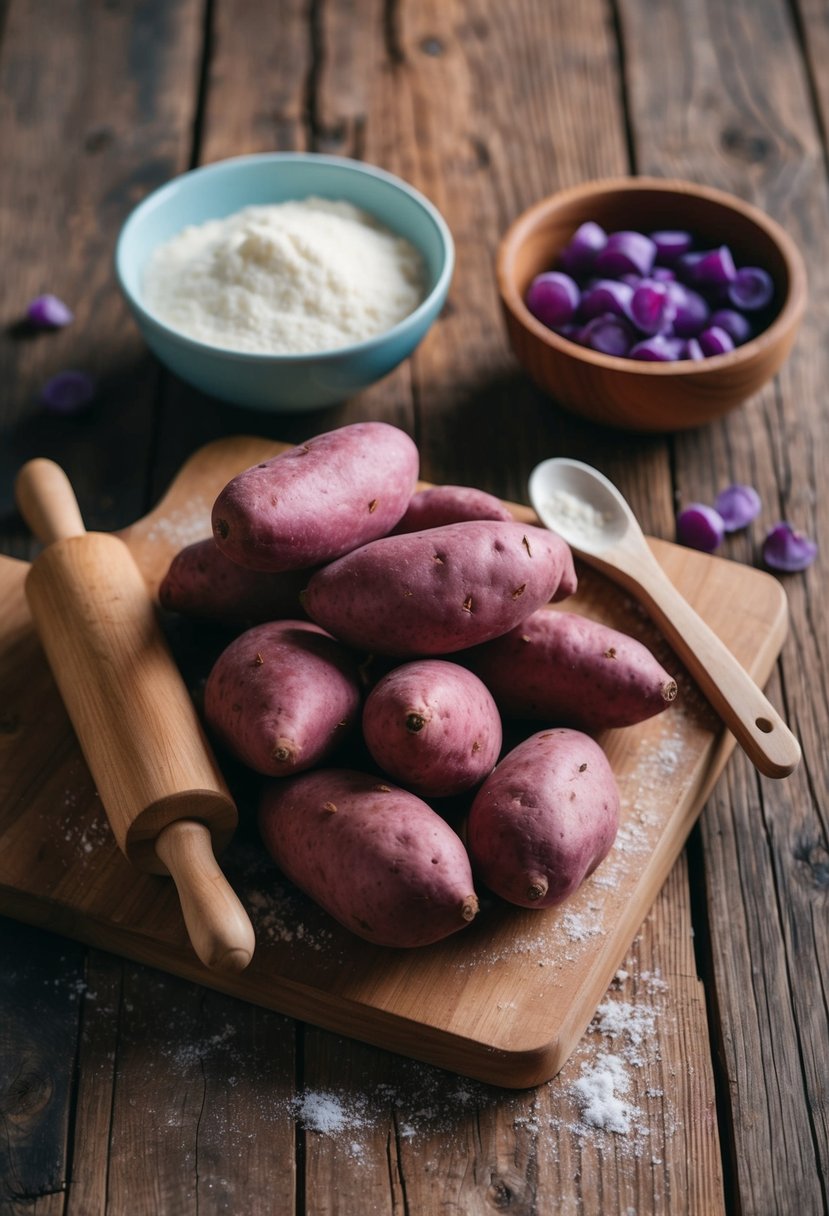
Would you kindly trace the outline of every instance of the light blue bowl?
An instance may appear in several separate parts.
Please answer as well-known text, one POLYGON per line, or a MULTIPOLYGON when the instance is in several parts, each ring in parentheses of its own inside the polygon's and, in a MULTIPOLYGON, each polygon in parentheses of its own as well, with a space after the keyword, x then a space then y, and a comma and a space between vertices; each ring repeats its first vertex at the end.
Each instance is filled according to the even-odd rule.
POLYGON ((428 330, 445 302, 454 266, 454 246, 450 231, 438 211, 423 195, 398 178, 378 168, 349 159, 306 153, 273 153, 228 159, 183 174, 150 194, 127 218, 116 245, 115 263, 118 280, 146 342, 162 362, 184 380, 208 394, 242 406, 275 412, 311 410, 342 400, 383 377, 411 354, 428 330), (373 215, 381 224, 410 241, 423 255, 427 277, 427 294, 418 308, 388 331, 361 342, 320 353, 294 355, 239 352, 195 340, 169 327, 142 303, 142 273, 153 250, 187 226, 226 216, 248 205, 274 203, 313 196, 349 202, 373 215))

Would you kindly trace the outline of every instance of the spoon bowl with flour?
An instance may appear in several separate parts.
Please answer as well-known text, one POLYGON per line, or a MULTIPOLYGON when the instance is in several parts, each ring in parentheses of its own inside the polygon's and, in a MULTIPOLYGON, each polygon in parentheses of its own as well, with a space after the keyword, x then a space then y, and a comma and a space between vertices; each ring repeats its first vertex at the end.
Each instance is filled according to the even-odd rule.
POLYGON ((529 498, 542 524, 562 536, 577 556, 609 577, 639 600, 758 770, 767 776, 781 778, 790 774, 800 761, 799 743, 766 697, 729 650, 678 591, 663 570, 650 547, 629 504, 610 480, 590 465, 566 458, 551 458, 540 463, 532 472, 529 481, 529 498))

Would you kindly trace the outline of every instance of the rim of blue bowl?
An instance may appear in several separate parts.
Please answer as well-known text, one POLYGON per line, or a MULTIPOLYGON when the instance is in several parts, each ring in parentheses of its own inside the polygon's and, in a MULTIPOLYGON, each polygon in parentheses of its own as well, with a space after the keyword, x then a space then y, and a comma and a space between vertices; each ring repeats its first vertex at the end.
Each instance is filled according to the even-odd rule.
POLYGON ((124 296, 144 321, 180 345, 205 354, 216 354, 250 364, 284 363, 340 359, 349 354, 369 351, 418 324, 432 306, 435 297, 447 291, 454 271, 455 255, 454 241, 447 223, 434 204, 418 190, 401 178, 379 167, 355 159, 324 154, 296 152, 276 152, 242 155, 202 165, 178 175, 154 190, 135 206, 122 225, 115 247, 114 260, 117 280, 124 296), (193 338, 169 325, 147 308, 127 285, 123 265, 123 251, 129 232, 146 214, 164 203, 169 195, 174 193, 183 180, 199 176, 229 173, 248 163, 285 163, 290 161, 322 163, 384 181, 415 201, 432 222, 438 233, 444 253, 443 265, 434 286, 414 310, 390 328, 361 341, 319 351, 292 354, 242 351, 193 338))

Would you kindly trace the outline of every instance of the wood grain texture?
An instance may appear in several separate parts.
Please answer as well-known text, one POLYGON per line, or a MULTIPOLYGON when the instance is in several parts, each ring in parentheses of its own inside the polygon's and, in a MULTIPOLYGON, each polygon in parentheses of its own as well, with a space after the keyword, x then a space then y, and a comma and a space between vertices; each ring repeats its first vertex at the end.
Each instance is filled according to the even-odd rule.
MULTIPOLYGON (((557 452, 589 460, 617 481, 652 535, 671 538, 676 505, 712 495, 728 481, 751 481, 761 490, 765 512, 752 530, 728 539, 727 555, 754 564, 763 528, 785 513, 816 537, 825 534, 825 222, 826 5, 808 0, 609 2, 342 0, 264 5, 258 0, 57 6, 12 0, 0 6, 0 137, 9 169, 0 185, 0 236, 7 270, 0 287, 4 324, 13 327, 25 298, 51 288, 78 310, 76 326, 43 339, 0 335, 0 524, 4 551, 26 557, 32 544, 11 511, 11 476, 28 456, 47 453, 66 461, 91 526, 124 527, 157 499, 182 461, 206 439, 246 431, 296 441, 317 428, 372 415, 398 422, 419 439, 427 478, 471 483, 519 500, 532 464, 557 452), (277 147, 310 147, 367 157, 407 175, 441 205, 458 240, 458 270, 445 314, 410 364, 367 394, 314 420, 240 415, 161 374, 128 322, 107 267, 118 221, 147 190, 191 161, 277 147), (555 188, 634 169, 707 181, 769 208, 809 257, 810 306, 792 358, 770 388, 726 421, 676 439, 632 439, 568 417, 529 383, 510 355, 500 320, 491 262, 497 239, 519 210, 555 188), (34 402, 47 374, 76 363, 101 373, 98 403, 84 420, 44 418, 34 402)), ((163 1200, 175 1210, 349 1211, 366 1177, 366 1207, 388 1212, 579 1211, 706 1212, 722 1208, 705 1001, 690 958, 691 900, 716 1053, 727 1209, 753 1212, 828 1211, 825 1083, 827 783, 823 564, 787 581, 792 630, 769 690, 805 745, 802 771, 777 789, 734 755, 702 817, 689 878, 675 868, 625 967, 633 974, 659 972, 668 986, 660 997, 628 981, 607 998, 643 1000, 677 1023, 676 1036, 658 1028, 663 1063, 631 1071, 631 1100, 647 1111, 648 1150, 631 1160, 632 1136, 585 1137, 572 1129, 573 1098, 551 1082, 525 1094, 493 1093, 438 1072, 319 1031, 295 1032, 291 1021, 237 1002, 191 1018, 185 1010, 230 999, 91 950, 80 1039, 72 986, 85 974, 65 956, 78 948, 32 929, 25 960, 44 988, 59 988, 51 1014, 32 1009, 27 985, 7 993, 4 1008, 24 1012, 19 1031, 0 1036, 3 1076, 13 1071, 29 1029, 79 1048, 76 1091, 58 1083, 67 1053, 55 1062, 53 1127, 75 1131, 58 1170, 44 1169, 42 1138, 15 1139, 16 1166, 32 1183, 6 1206, 15 1213, 120 1213, 163 1200), (287 1101, 306 1092, 336 1089, 345 1113, 368 1101, 369 1124, 346 1118, 339 1133, 315 1131, 287 1101), (380 1115, 370 1102, 386 1086, 403 1098, 380 1115), (244 1069, 227 1046, 244 1042, 244 1069)), ((31 780, 8 765, 32 716, 55 741, 56 771, 42 790, 58 829, 51 874, 59 874, 61 849, 95 848, 100 811, 55 692, 31 683, 14 708, 0 705, 0 761, 13 808, 31 797, 31 780)), ((596 1031, 582 1039, 573 1066, 596 1062, 596 1031)), ((20 663, 41 661, 27 630, 16 635, 20 663)), ((3 958, 12 956, 19 925, 2 921, 3 958)), ((170 534, 186 533, 186 510, 170 534)))
MULTIPOLYGON (((684 174, 733 191, 770 212, 805 253, 808 262, 809 304, 799 339, 777 379, 742 411, 677 447, 676 472, 679 501, 709 500, 730 481, 755 484, 763 502, 762 516, 744 536, 734 538, 733 553, 743 560, 754 560, 765 530, 784 517, 811 536, 822 535, 828 524, 826 498, 817 492, 827 458, 826 349, 820 333, 828 298, 824 113, 816 121, 811 90, 816 79, 804 72, 801 37, 815 57, 826 34, 815 6, 800 7, 801 31, 792 23, 800 8, 770 3, 663 7, 654 21, 636 4, 621 4, 631 90, 631 118, 640 170, 684 174), (668 115, 686 114, 681 142, 668 115)), ((812 1045, 828 1041, 829 1018, 824 979, 829 951, 829 928, 826 921, 827 751, 820 724, 826 721, 825 689, 814 673, 826 671, 826 632, 815 619, 813 607, 825 598, 825 565, 820 562, 804 575, 785 580, 793 626, 769 694, 784 706, 804 749, 801 769, 780 788, 758 780, 737 757, 701 822, 715 992, 719 1008, 730 1011, 720 1044, 734 1131, 733 1158, 744 1212, 826 1211, 829 1156, 825 1087, 812 1045)), ((822 85, 816 82, 817 101, 824 102, 822 85)))
POLYGON ((0 464, 6 489, 3 513, 11 511, 11 477, 29 456, 51 456, 61 461, 75 486, 88 527, 110 528, 146 508, 144 480, 135 470, 150 461, 154 420, 151 404, 158 385, 158 369, 140 342, 112 273, 113 245, 121 222, 146 193, 188 166, 201 42, 202 0, 153 0, 148 4, 99 5, 92 15, 86 4, 72 0, 57 7, 47 1, 9 3, 0 46, 0 143, 13 170, 0 181, 0 243, 5 251, 6 273, 0 286, 0 312, 8 329, 0 348, 4 434, 0 464), (84 424, 42 413, 38 396, 48 378, 69 366, 92 374, 97 384, 96 401, 84 424), (75 322, 63 331, 35 337, 19 324, 26 302, 45 290, 55 292, 74 310, 75 322))
POLYGON ((50 984, 37 962, 37 931, 17 924, 4 942, 4 965, 0 983, 0 1003, 4 1012, 0 1022, 0 1118, 4 1130, 0 1150, 0 1211, 12 1213, 27 1211, 37 1201, 44 1211, 61 1211, 68 1170, 68 1136, 74 1052, 80 1013, 78 986, 83 984, 83 952, 76 945, 54 937, 48 942, 64 980, 50 984))

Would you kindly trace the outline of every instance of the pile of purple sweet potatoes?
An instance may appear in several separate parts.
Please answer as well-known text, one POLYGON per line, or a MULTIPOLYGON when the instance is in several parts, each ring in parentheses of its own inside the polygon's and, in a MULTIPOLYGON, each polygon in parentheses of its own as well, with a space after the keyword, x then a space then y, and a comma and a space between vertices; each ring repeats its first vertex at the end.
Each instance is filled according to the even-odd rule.
POLYGON ((282 872, 352 932, 380 945, 409 947, 436 941, 469 924, 479 910, 475 884, 521 907, 544 908, 570 896, 610 851, 619 825, 619 795, 612 770, 594 734, 606 728, 633 725, 665 709, 676 696, 676 683, 641 642, 584 617, 547 606, 574 593, 577 581, 570 549, 555 533, 515 521, 498 498, 463 486, 417 491, 418 449, 405 432, 382 422, 364 422, 327 432, 239 474, 224 487, 213 507, 213 537, 177 553, 160 587, 160 601, 167 611, 234 624, 237 632, 206 679, 204 709, 207 727, 217 745, 264 778, 258 821, 265 846, 282 872), (442 799, 466 799, 460 834, 441 811, 442 799), (505 747, 504 724, 525 723, 519 742, 505 747), (364 761, 359 771, 345 764, 350 742, 364 761))

